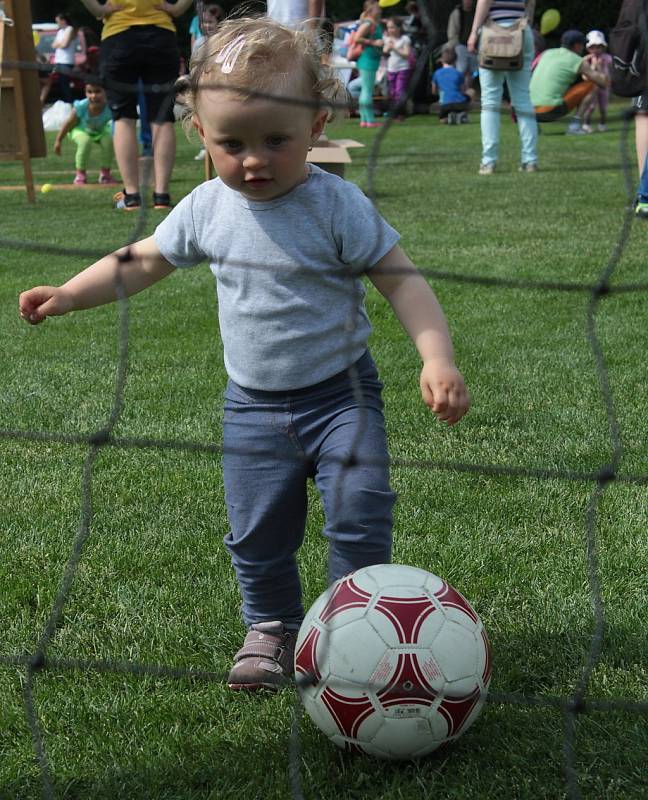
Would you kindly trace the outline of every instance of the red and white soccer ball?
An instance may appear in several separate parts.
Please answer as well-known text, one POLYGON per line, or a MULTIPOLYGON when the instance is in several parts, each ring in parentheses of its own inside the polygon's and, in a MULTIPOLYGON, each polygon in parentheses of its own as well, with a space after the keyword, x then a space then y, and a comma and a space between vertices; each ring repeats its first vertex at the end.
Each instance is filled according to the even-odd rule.
POLYGON ((484 702, 491 677, 490 644, 476 611, 460 593, 442 579, 421 569, 395 564, 365 567, 337 581, 317 599, 306 615, 298 635, 295 658, 295 673, 304 707, 315 724, 339 747, 389 759, 414 759, 430 753, 444 743, 457 739, 476 719, 484 702))

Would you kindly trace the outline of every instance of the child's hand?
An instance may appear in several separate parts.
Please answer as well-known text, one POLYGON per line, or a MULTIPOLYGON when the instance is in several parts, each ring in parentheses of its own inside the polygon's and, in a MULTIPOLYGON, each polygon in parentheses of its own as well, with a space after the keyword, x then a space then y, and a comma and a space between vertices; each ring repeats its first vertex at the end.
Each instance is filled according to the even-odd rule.
POLYGON ((468 410, 470 404, 469 397, 462 375, 452 362, 445 359, 437 359, 424 362, 420 377, 420 383, 423 400, 431 409, 439 421, 447 421, 449 425, 453 425, 461 419, 468 410))
POLYGON ((40 286, 21 293, 19 300, 19 311, 21 318, 30 324, 35 325, 45 320, 47 316, 55 316, 62 315, 73 309, 72 297, 60 287, 40 286))

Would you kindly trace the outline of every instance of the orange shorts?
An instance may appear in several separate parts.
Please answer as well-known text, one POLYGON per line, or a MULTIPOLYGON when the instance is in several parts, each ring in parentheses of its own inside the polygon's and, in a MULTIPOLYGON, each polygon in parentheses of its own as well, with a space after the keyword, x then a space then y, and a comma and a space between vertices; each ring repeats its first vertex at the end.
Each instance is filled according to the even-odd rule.
POLYGON ((581 81, 572 85, 563 96, 563 103, 557 106, 536 106, 535 110, 540 122, 544 116, 545 121, 551 121, 565 115, 578 106, 595 87, 594 83, 590 81, 581 81))

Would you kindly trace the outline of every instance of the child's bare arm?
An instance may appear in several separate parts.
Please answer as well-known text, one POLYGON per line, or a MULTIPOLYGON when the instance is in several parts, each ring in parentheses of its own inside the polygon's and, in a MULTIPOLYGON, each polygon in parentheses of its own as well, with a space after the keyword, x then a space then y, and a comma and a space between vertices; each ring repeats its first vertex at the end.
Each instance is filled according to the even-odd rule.
POLYGON ((47 316, 58 316, 72 311, 90 308, 115 301, 119 296, 118 286, 127 297, 145 289, 173 272, 175 268, 162 256, 152 236, 123 248, 99 260, 59 287, 39 286, 22 293, 19 299, 19 315, 30 324, 37 324, 45 320, 47 316))
POLYGON ((61 155, 61 146, 64 138, 78 123, 77 112, 73 109, 58 133, 54 145, 54 151, 57 155, 61 155))
POLYGON ((448 327, 441 306, 429 285, 398 244, 368 272, 369 279, 389 302, 398 318, 414 343, 423 361, 420 382, 423 399, 439 419, 452 425, 461 419, 469 408, 469 396, 461 374, 454 364, 454 354, 448 327))

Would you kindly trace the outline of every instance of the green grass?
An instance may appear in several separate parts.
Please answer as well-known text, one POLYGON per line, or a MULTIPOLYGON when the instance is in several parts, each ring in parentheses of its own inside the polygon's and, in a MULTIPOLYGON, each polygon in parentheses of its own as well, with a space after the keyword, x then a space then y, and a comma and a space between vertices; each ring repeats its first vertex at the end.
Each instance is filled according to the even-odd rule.
MULTIPOLYGON (((370 289, 367 303, 375 328, 371 346, 383 377, 397 501, 394 561, 419 565, 445 577, 473 601, 489 632, 494 652, 494 692, 568 698, 586 663, 593 623, 585 540, 587 506, 595 485, 582 480, 472 473, 399 464, 411 459, 579 473, 595 471, 611 459, 611 435, 586 326, 588 293, 481 285, 438 279, 432 281, 451 324, 459 362, 472 392, 472 411, 450 431, 436 424, 419 399, 417 354, 382 299, 370 289)), ((91 529, 48 658, 156 664, 223 673, 242 638, 236 584, 221 540, 227 529, 218 456, 205 452, 105 447, 93 464, 91 529)), ((516 130, 505 116, 498 174, 479 178, 479 128, 475 114, 471 125, 447 128, 420 116, 388 132, 380 152, 374 183, 380 210, 402 232, 404 248, 422 268, 514 280, 595 283, 609 258, 621 228, 626 200, 619 156, 619 123, 611 133, 571 139, 549 125, 540 139, 541 173, 518 174, 516 130)), ((235 697, 217 682, 83 670, 46 669, 35 677, 35 699, 56 798, 200 800, 243 797, 278 800, 292 796, 288 756, 294 697, 289 691, 274 697, 235 697)), ((457 744, 415 764, 383 764, 337 752, 306 719, 301 721, 300 785, 307 800, 399 798, 559 798, 565 796, 562 710, 492 702, 457 744)), ((87 434, 104 426, 112 409, 118 353, 118 311, 109 306, 30 328, 16 316, 17 293, 35 284, 61 282, 87 264, 87 258, 4 247, 0 256, 1 430, 87 434)), ((175 275, 130 302, 128 375, 115 436, 220 443, 220 396, 225 382, 211 273, 205 267, 175 275)), ((2 437, 0 441, 0 657, 33 653, 50 613, 79 524, 83 472, 89 449, 83 445, 2 437)), ((645 700, 648 686, 648 637, 645 624, 648 496, 644 484, 620 481, 608 485, 596 512, 599 574, 607 624, 602 655, 592 677, 587 697, 645 700)), ((621 475, 646 474, 648 431, 645 404, 647 329, 643 293, 611 293, 597 306, 596 329, 604 353, 623 445, 621 475)), ((0 191, 0 237, 107 252, 130 238, 136 220, 108 208, 110 190, 51 191, 30 205, 21 191, 0 191)), ((646 797, 647 715, 617 710, 580 715, 576 720, 575 765, 584 799, 646 797)), ((23 705, 24 669, 0 665, 0 799, 40 798, 41 781, 23 705)), ((300 554, 307 605, 326 587, 320 507, 314 494, 306 542, 300 554)), ((645 282, 648 228, 635 223, 612 284, 645 282)), ((172 190, 176 200, 200 181, 202 166, 191 159, 198 146, 181 141, 172 190)), ((71 180, 70 151, 34 163, 38 183, 71 180)), ((353 150, 348 177, 365 187, 369 149, 353 150)), ((345 121, 328 133, 372 142, 376 135, 345 121)), ((0 186, 21 183, 20 164, 2 164, 0 186)), ((144 232, 152 231, 158 218, 151 212, 144 232)))

